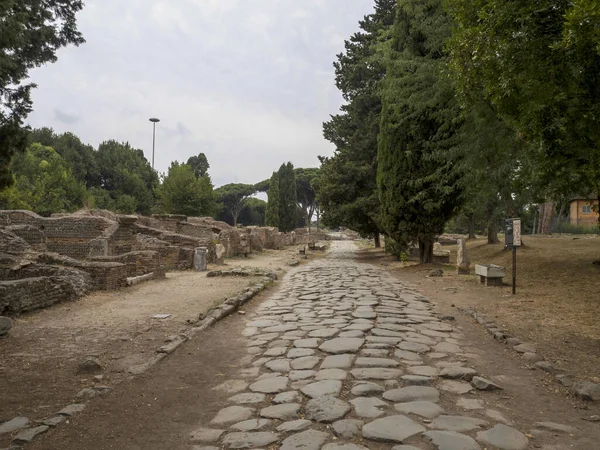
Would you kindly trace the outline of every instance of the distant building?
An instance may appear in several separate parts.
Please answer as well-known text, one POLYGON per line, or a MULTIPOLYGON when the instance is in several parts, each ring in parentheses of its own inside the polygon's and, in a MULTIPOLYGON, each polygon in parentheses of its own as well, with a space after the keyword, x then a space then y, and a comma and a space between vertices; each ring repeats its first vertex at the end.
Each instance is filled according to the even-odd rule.
POLYGON ((573 225, 594 225, 598 223, 598 197, 592 198, 575 197, 570 202, 570 223, 573 225))

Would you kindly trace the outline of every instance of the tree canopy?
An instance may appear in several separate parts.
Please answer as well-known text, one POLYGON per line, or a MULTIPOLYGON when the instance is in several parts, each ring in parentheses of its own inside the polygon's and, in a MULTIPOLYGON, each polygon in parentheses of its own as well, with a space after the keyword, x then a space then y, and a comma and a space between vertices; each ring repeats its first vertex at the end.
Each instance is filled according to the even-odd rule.
POLYGON ((218 201, 222 203, 225 209, 231 216, 233 220, 233 226, 237 225, 238 218, 246 200, 250 197, 255 194, 256 191, 254 185, 234 183, 235 184, 228 184, 220 187, 215 190, 215 194, 218 201))
POLYGON ((280 201, 279 186, 279 176, 278 172, 273 172, 272 176, 269 181, 268 194, 268 199, 266 211, 265 224, 271 227, 279 227, 279 205, 280 201))
POLYGON ((162 184, 158 187, 157 192, 160 207, 162 212, 170 214, 182 214, 190 216, 212 216, 216 211, 216 204, 214 200, 212 183, 208 174, 197 178, 194 169, 186 164, 181 164, 176 161, 171 164, 166 176, 162 179, 162 184))
POLYGON ((77 28, 75 16, 83 7, 83 0, 9 0, 0 3, 0 83, 0 188, 9 185, 13 179, 10 175, 9 167, 12 156, 16 151, 23 151, 27 144, 27 135, 22 123, 32 110, 31 91, 37 86, 27 81, 30 69, 57 61, 56 53, 60 48, 70 44, 79 45, 85 41, 77 28))
POLYGON ((289 161, 288 163, 282 164, 278 172, 279 186, 279 230, 282 232, 289 232, 295 229, 297 224, 297 200, 296 181, 293 164, 289 161))
POLYGON ((204 153, 200 153, 196 156, 193 156, 188 159, 187 165, 191 167, 195 174, 198 178, 203 176, 207 174, 210 167, 207 157, 204 153))

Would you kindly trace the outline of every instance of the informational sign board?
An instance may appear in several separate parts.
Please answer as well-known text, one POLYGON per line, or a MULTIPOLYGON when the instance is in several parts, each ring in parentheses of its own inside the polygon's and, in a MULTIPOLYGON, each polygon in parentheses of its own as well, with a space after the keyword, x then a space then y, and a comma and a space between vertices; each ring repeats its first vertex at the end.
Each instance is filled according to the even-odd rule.
POLYGON ((521 246, 521 219, 512 219, 513 221, 513 247, 517 247, 521 246))
POLYGON ((521 246, 521 219, 506 219, 505 224, 505 247, 517 247, 521 246))

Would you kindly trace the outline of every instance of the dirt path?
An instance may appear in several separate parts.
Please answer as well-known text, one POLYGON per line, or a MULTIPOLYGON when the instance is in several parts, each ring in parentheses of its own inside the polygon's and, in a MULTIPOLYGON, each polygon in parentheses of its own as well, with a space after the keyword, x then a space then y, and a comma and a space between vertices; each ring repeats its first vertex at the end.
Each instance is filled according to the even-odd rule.
POLYGON ((414 446, 402 450, 434 450, 434 442, 460 441, 464 446, 438 448, 487 449, 595 450, 600 439, 600 425, 580 420, 593 411, 578 409, 564 396, 555 392, 472 322, 457 315, 457 322, 439 321, 435 316, 447 309, 432 296, 433 305, 407 280, 393 277, 376 266, 356 262, 345 243, 334 243, 338 250, 325 260, 316 261, 288 273, 277 292, 271 292, 249 303, 245 316, 233 315, 181 347, 174 355, 142 377, 121 383, 113 393, 95 401, 66 425, 44 434, 29 449, 195 449, 244 448, 321 449, 389 449, 401 442, 414 446), (501 391, 479 391, 468 383, 469 368, 505 388, 501 391), (190 433, 202 428, 227 430, 219 438, 191 440, 190 433), (464 373, 462 380, 452 379, 441 370, 449 367, 464 373), (549 430, 537 422, 555 422, 567 431, 549 430), (276 394, 288 391, 282 405, 273 409, 276 394), (417 414, 406 412, 418 407, 428 409, 417 414), (227 401, 229 397, 240 393, 250 394, 227 401), (235 427, 253 431, 236 434, 235 427), (330 358, 339 352, 348 356, 330 358), (417 399, 427 403, 408 404, 417 399), (230 382, 226 390, 222 389, 223 382, 230 382), (281 431, 283 423, 291 431, 281 431))

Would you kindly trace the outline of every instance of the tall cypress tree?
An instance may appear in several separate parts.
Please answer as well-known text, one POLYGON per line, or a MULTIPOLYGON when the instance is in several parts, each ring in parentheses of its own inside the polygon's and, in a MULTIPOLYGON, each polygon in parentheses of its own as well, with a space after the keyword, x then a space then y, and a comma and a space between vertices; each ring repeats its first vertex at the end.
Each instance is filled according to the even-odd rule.
POLYGON ((454 97, 454 87, 441 72, 447 59, 444 50, 444 43, 451 31, 451 21, 443 8, 443 0, 398 0, 398 10, 389 51, 387 74, 382 93, 383 107, 379 139, 377 180, 382 208, 382 222, 388 234, 398 242, 418 242, 421 263, 431 262, 433 242, 461 203, 460 174, 455 163, 456 132, 460 125, 458 119, 460 112, 454 97))
POLYGON ((272 227, 279 227, 279 205, 280 201, 279 186, 279 176, 278 172, 273 172, 272 176, 270 180, 268 192, 267 191, 268 201, 265 216, 265 225, 272 227))
POLYGON ((297 216, 297 201, 296 184, 294 168, 291 162, 282 165, 279 170, 279 227, 280 231, 287 232, 294 230, 296 228, 297 216))

